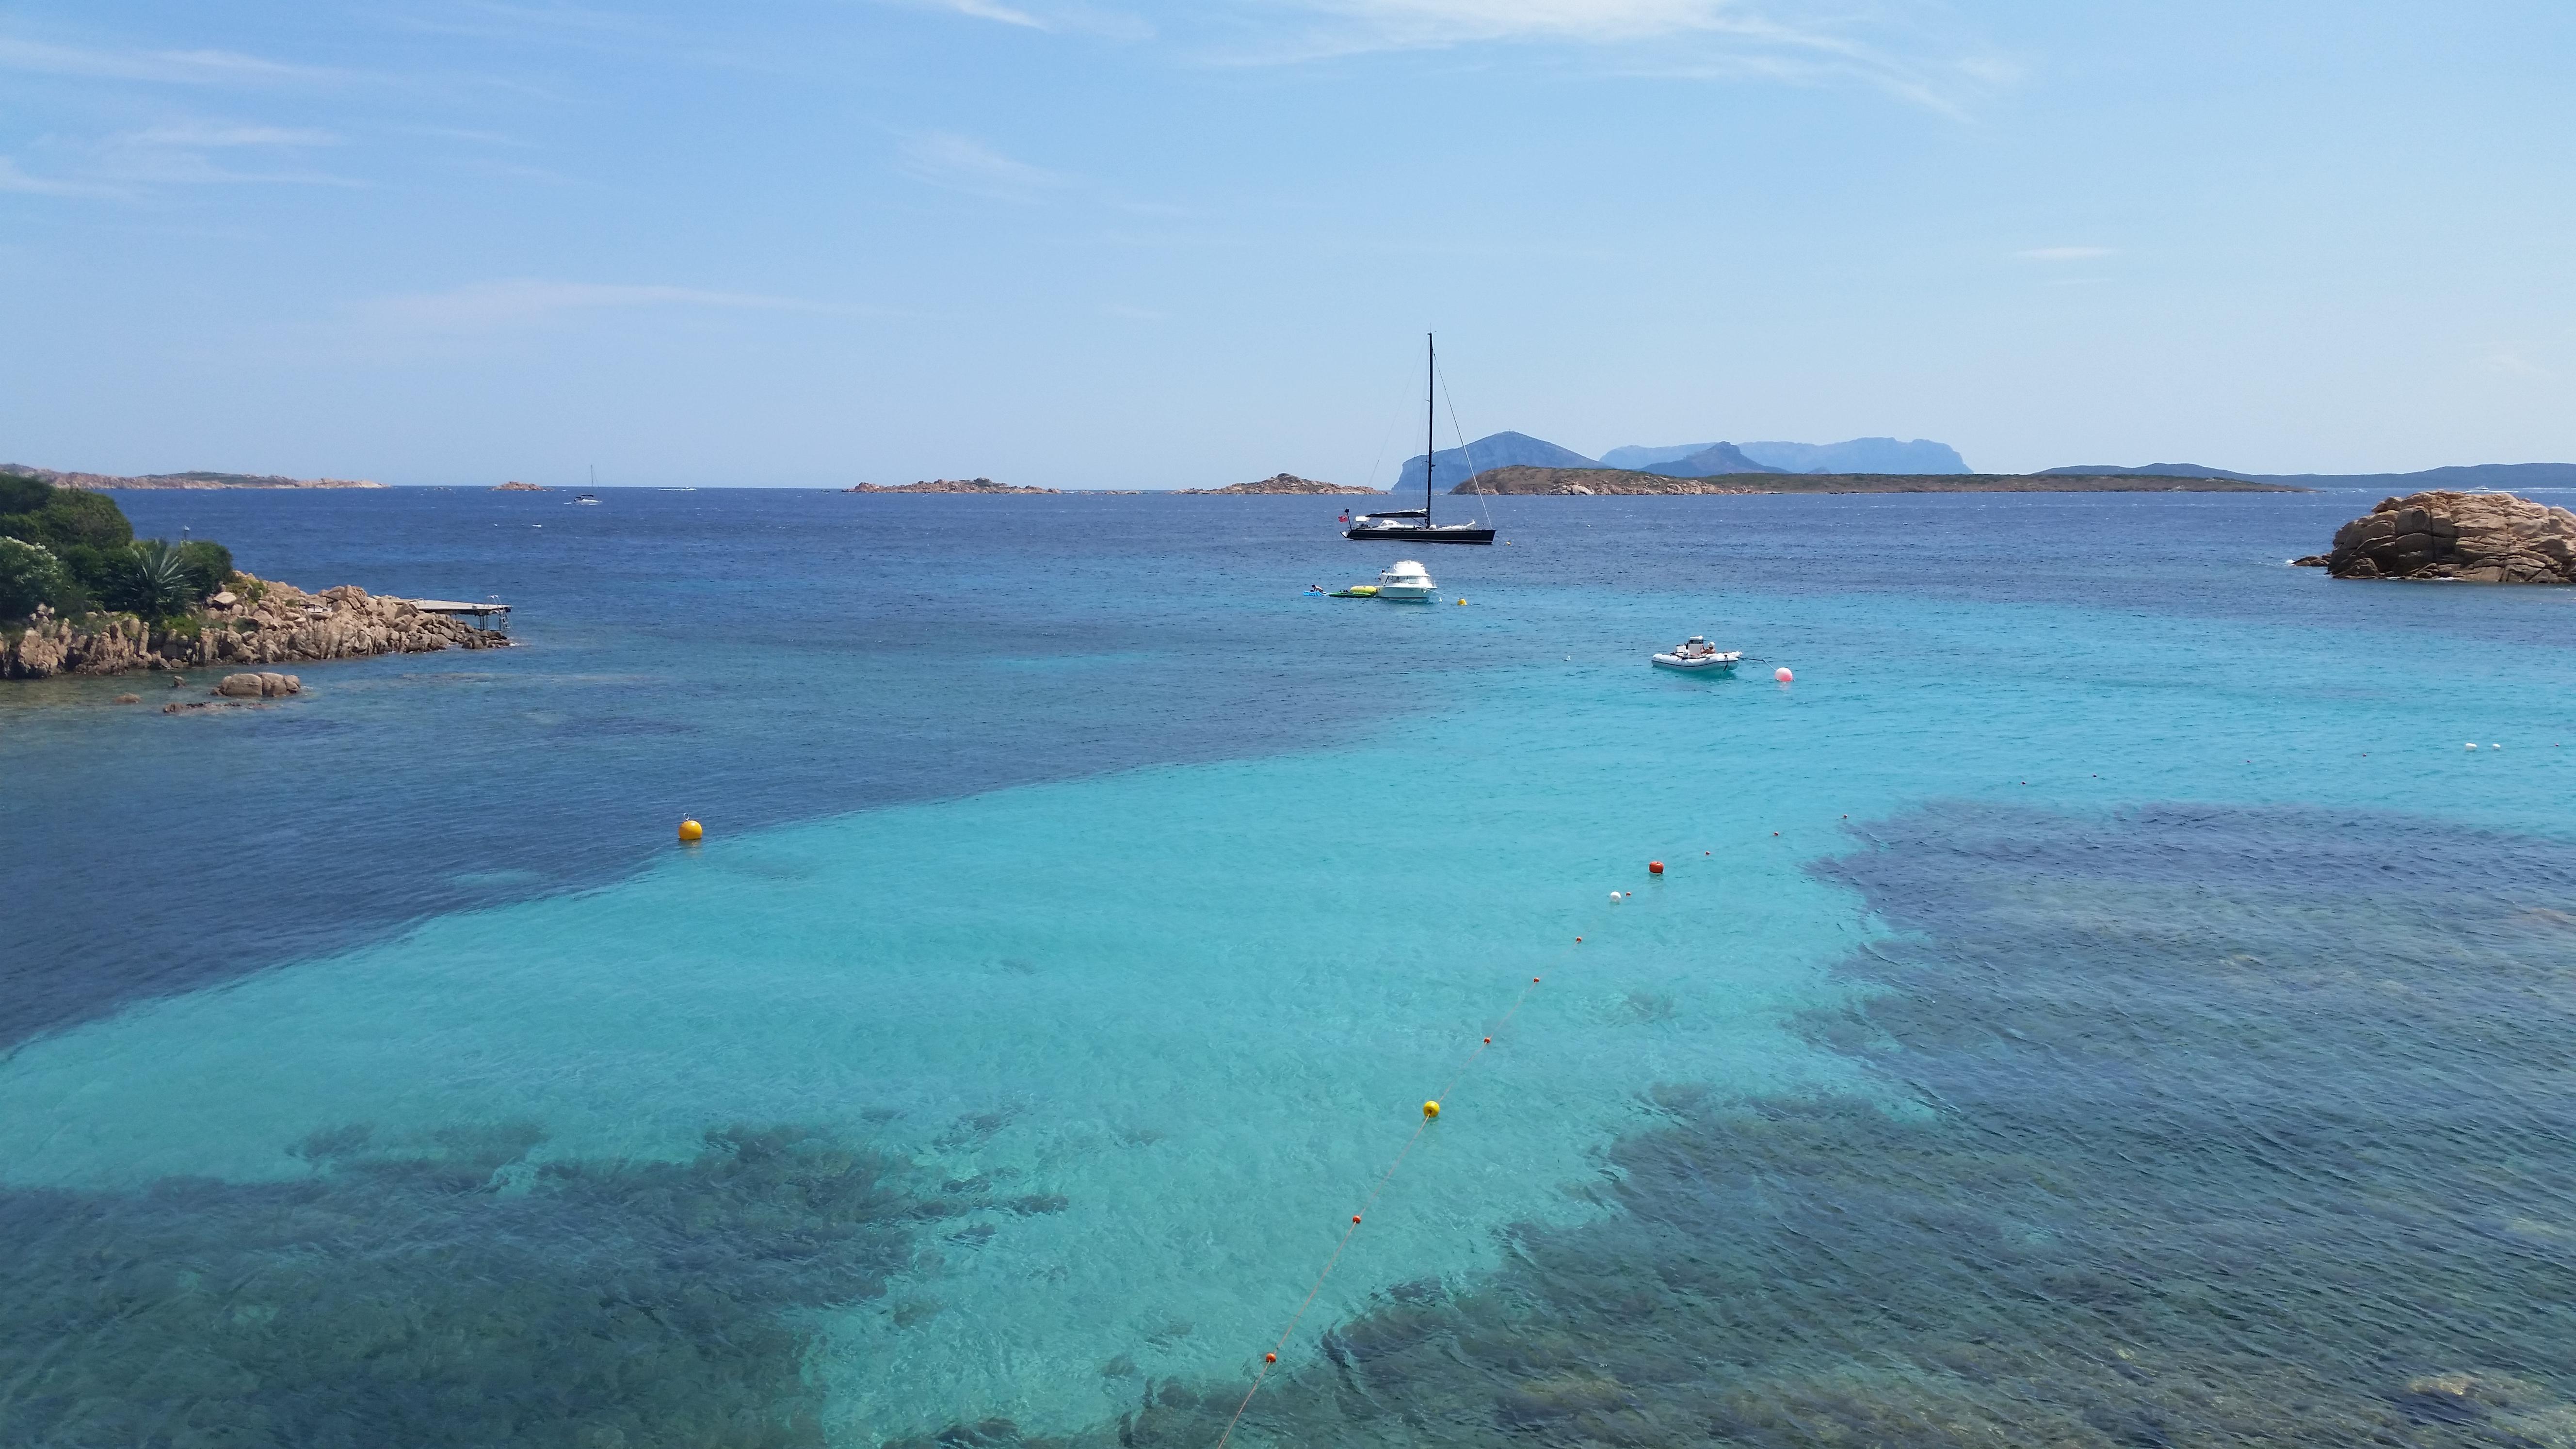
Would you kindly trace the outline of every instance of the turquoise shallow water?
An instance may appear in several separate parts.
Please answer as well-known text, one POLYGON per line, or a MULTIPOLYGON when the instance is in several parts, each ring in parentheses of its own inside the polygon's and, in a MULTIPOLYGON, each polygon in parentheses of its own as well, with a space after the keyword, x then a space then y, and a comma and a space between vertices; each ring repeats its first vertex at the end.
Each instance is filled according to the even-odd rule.
MULTIPOLYGON (((1787 1372, 1707 1337, 1802 1283, 1837 1387, 1807 1414, 1914 1438, 1847 1406, 1940 1399, 1908 1352, 1950 1333, 1889 1306, 1963 1270, 1943 1256, 1993 1228, 1866 1232, 1887 1299, 1854 1306, 1820 1268, 1761 1257, 1754 1225, 1790 1212, 1823 1160, 1864 1175, 1905 1131, 1973 1161, 1976 1142, 2081 1183, 2104 1145, 1976 1116, 2036 1110, 2140 1068, 1986 1061, 1974 1025, 2016 1013, 1965 984, 2027 959, 2036 1001, 2145 989, 2164 960, 2229 961, 2266 931, 2385 979, 2459 970, 2492 942, 2408 893, 2457 890, 2457 854, 2557 861, 2571 776, 2560 599, 2514 591, 2340 588, 2258 556, 2289 500, 2148 500, 2183 542, 2179 603, 2098 560, 2136 514, 2022 512, 1974 577, 1913 578, 1921 523, 1807 505, 1873 565, 1861 578, 1730 576, 1702 517, 1658 507, 1544 517, 1617 537, 1544 556, 1435 560, 1472 602, 1411 610, 1295 598, 1317 561, 1227 557, 1193 580, 1209 616, 1090 626, 1116 568, 1050 568, 1052 649, 878 661, 823 712, 759 692, 733 720, 631 698, 620 709, 800 772, 800 736, 838 734, 845 709, 926 721, 841 758, 852 777, 913 780, 946 733, 988 730, 1078 756, 1052 778, 929 780, 870 803, 806 795, 708 841, 565 882, 541 859, 473 883, 502 901, 345 923, 340 945, 80 1012, 0 1059, 0 1170, 64 1272, 105 1233, 138 1257, 297 1252, 306 1212, 446 1264, 375 1292, 435 1306, 456 1260, 571 1259, 613 1219, 638 1302, 709 1294, 790 1338, 738 1363, 700 1349, 686 1390, 739 1389, 775 1422, 725 1441, 870 1443, 923 1434, 1194 1436, 1275 1335, 1433 1091, 1456 1086, 1292 1339, 1249 1437, 1797 1442, 1768 1417, 1705 1405, 1662 1419, 1643 1371, 1491 1360, 1464 1324, 1509 1301, 1521 1343, 1657 1341, 1707 1393, 1787 1372), (809 1195, 743 1227, 736 1198, 683 1185, 622 1217, 567 1194, 645 1170, 700 1173, 709 1130, 779 1122, 883 1159, 865 1256, 816 1247, 847 1204, 809 1195), (1644 646, 1703 629, 1797 668, 1798 683, 1672 677, 1643 668, 1644 646), (1614 1311, 1631 1287, 1730 1251, 1771 1268, 1643 1328, 1614 1311), (1726 1135, 1797 1104, 1880 1124, 1798 1156, 1726 1135), (1773 1187, 1673 1244, 1639 1232, 1734 1201, 1712 1164, 1761 1162, 1773 1187), (692 1235, 697 1213, 725 1243, 784 1241, 806 1287, 783 1289, 692 1235), (2321 902, 2406 894, 2405 941, 2376 941, 2321 902), (1083 733, 1161 730, 1160 760, 1093 749, 1083 733), (2152 918, 2167 950, 2067 922, 2152 918), (1545 977, 1462 1077, 1458 1067, 1535 974, 1545 977), (150 1214, 160 1200, 212 1223, 194 1238, 150 1214), (2097 876, 2133 850, 2165 877, 2097 876)), ((2569 955, 2545 929, 2507 950, 2537 995, 2447 1015, 2408 1044, 2468 1112, 2518 1113, 2565 1081, 2566 1061, 2496 1050, 2496 1013, 2571 1011, 2569 955)), ((2398 1404, 2421 1374, 2473 1370, 2515 1384, 2373 1432, 2535 1434, 2572 1385, 2562 1362, 2463 1363, 2430 1341, 2372 1403, 2398 1404)), ((2147 1079, 2262 1059, 2282 1008, 2267 986, 2144 1032, 2147 1079)), ((318 673, 316 720, 356 735, 400 661, 318 673)), ((547 1399, 567 1436, 639 1394, 569 1362, 547 1399)), ((169 1350, 145 1329, 61 1327, 52 1364, 169 1350)), ((2495 911, 2576 911, 2556 867, 2501 886, 2495 911)), ((2542 1258, 2480 1291, 2550 1290, 2557 1216, 2521 1214, 2542 1258)), ((78 750, 91 729, 65 694, 16 748, 78 750)), ((480 800, 476 785, 409 780, 394 816, 480 800)), ((1979 1327, 1989 1341, 2065 1333, 2037 1307, 1979 1327)), ((528 621, 547 679, 636 661, 570 658, 528 621)), ((110 1408, 33 1396, 50 1424, 117 1425, 110 1408)), ((2291 1084, 2276 1109, 2312 1126, 2347 1106, 2291 1084)), ((518 1391, 448 1365, 419 1373, 489 1403, 518 1391)), ((2136 1227, 2087 1244, 2081 1272, 2114 1274, 2136 1227)), ((298 1409, 264 1404, 249 1436, 293 1443, 298 1409)), ((1969 1173, 1935 1159, 1906 1200, 1962 1189, 1969 1173)), ((2563 1166, 2564 1121, 2545 1119, 2519 1145, 2563 1166)), ((2054 1405, 2073 1439, 2149 1442, 2054 1405)), ((218 1290, 157 1277, 139 1298, 161 1307, 218 1290)), ((2024 1205, 2014 1241, 2079 1241, 2024 1205)), ((1980 1408, 2025 1441, 2059 1421, 1980 1408)), ((2317 1040, 2377 1037, 2319 1008, 2317 1040)), ((2278 1194, 2256 1167, 2209 1193, 2278 1194)), ((2168 1438, 2219 1433, 2160 1406, 2168 1438)), ((2482 1190, 2425 1180, 2407 1190, 2447 1201, 2482 1190)), ((1856 1206, 1883 1184, 1812 1189, 1856 1206)), ((630 1443, 678 1420, 624 1420, 630 1443)), ((2321 1442, 2359 1422, 2318 1411, 2321 1442)), ((261 1311, 298 1312, 290 1282, 261 1311)))

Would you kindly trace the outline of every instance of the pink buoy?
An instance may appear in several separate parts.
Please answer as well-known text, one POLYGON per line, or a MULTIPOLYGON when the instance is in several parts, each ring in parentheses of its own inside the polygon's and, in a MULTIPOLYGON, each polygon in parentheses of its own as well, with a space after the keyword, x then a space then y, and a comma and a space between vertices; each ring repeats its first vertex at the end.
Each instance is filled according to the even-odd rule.
POLYGON ((1792 683, 1794 677, 1790 669, 1784 666, 1775 670, 1775 681, 1784 684, 1792 683))

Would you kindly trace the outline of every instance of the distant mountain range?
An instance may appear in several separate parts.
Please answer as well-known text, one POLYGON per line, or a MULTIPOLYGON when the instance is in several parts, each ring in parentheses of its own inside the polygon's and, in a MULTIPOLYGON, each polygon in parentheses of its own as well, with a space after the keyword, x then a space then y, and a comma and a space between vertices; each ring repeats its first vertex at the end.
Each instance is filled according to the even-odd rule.
MULTIPOLYGON (((1460 449, 1442 450, 1432 455, 1435 480, 1444 483, 1462 481, 1478 472, 1504 466, 1593 467, 1595 461, 1564 447, 1508 430, 1484 437, 1460 449)), ((1425 458, 1419 454, 1406 461, 1393 488, 1395 492, 1419 491, 1425 484, 1425 458)))
POLYGON ((2576 487, 2576 463, 2495 464, 2450 466, 2405 473, 2257 475, 2194 464, 2166 463, 2135 466, 2083 465, 2042 470, 2046 474, 2210 477, 2283 484, 2312 488, 2365 488, 2404 491, 2496 489, 2505 490, 2539 487, 2576 487))
MULTIPOLYGON (((1484 471, 1507 467, 1558 469, 1604 468, 1678 478, 1700 478, 1770 473, 1849 476, 1882 474, 1915 477, 1971 474, 1966 461, 1951 446, 1927 439, 1861 438, 1826 445, 1773 441, 1618 447, 1595 460, 1548 441, 1517 432, 1504 432, 1438 454, 1437 478, 1444 488, 1484 471)), ((2314 488, 2375 488, 2399 491, 2576 487, 2576 463, 2487 464, 2443 467, 2407 473, 2329 474, 2256 474, 2199 464, 2161 463, 2144 465, 2076 465, 2046 469, 2026 476, 2210 478, 2314 488)), ((1422 488, 1424 459, 1418 455, 1408 460, 1394 489, 1398 492, 1422 488)))
MULTIPOLYGON (((1686 478, 1755 473, 1898 474, 1913 476, 1969 473, 1969 466, 1953 447, 1929 440, 1902 441, 1892 438, 1861 438, 1828 445, 1778 441, 1618 447, 1595 459, 1547 441, 1516 432, 1504 432, 1435 455, 1439 481, 1462 481, 1474 473, 1501 467, 1608 468, 1686 478)), ((1399 493, 1420 488, 1424 482, 1422 456, 1408 459, 1393 489, 1399 493)))
POLYGON ((1600 457, 1601 466, 1677 476, 1713 476, 1716 471, 1776 471, 1796 473, 1858 474, 1883 473, 1915 476, 1970 473, 1966 460, 1949 445, 1925 439, 1904 441, 1888 437, 1869 437, 1822 445, 1781 441, 1614 448, 1600 457), (1698 454, 1725 447, 1752 466, 1699 473, 1676 473, 1673 466, 1698 466, 1698 454))

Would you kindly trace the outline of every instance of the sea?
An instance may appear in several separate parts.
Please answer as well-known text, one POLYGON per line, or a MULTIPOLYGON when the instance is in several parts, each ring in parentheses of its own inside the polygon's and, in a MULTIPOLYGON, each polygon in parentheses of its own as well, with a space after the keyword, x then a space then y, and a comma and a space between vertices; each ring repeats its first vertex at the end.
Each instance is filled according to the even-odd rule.
POLYGON ((293 699, 178 715, 209 674, 0 685, 0 1444, 60 1446, 460 1446, 1863 1445, 2576 1444, 2576 590, 2337 582, 2290 563, 2376 500, 2356 493, 1492 499, 1500 546, 1429 550, 1436 604, 1326 598, 1401 556, 1340 538, 1330 497, 878 496, 758 490, 404 490, 120 493, 141 534, 217 538, 263 578, 510 605, 511 647, 303 665, 293 699), (1748 657, 1732 676, 1655 671, 1646 656, 1695 632, 1748 657))

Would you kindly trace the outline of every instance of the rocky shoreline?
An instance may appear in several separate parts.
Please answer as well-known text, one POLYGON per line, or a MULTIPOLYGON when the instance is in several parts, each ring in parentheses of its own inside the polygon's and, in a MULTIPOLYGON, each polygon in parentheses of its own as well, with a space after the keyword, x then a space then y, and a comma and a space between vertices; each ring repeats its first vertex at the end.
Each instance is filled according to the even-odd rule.
POLYGON ((0 473, 12 473, 41 479, 55 486, 88 490, 219 489, 383 489, 390 486, 373 480, 319 479, 297 479, 276 475, 246 475, 207 471, 196 471, 158 475, 120 476, 53 470, 18 464, 0 464, 0 473))
POLYGON ((61 675, 110 675, 134 671, 241 665, 258 666, 403 653, 505 647, 507 635, 419 609, 411 600, 371 595, 356 586, 341 586, 310 594, 287 584, 236 572, 226 590, 213 596, 199 611, 177 620, 153 626, 128 613, 65 619, 41 610, 20 632, 0 632, 0 679, 41 679, 61 675))

